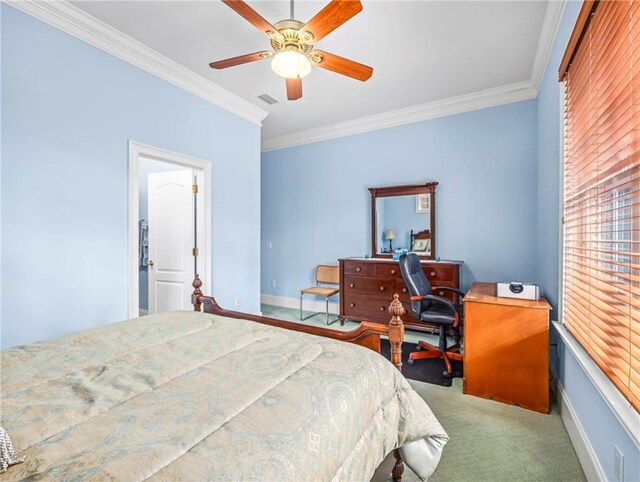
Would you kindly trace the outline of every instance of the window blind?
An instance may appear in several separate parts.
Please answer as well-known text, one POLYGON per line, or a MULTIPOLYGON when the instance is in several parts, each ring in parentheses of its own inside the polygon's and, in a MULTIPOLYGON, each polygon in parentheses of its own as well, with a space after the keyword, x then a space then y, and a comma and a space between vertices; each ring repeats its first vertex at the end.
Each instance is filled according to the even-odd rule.
POLYGON ((563 289, 563 323, 636 410, 640 410, 640 0, 585 2, 560 71, 560 78, 565 81, 565 117, 563 289))

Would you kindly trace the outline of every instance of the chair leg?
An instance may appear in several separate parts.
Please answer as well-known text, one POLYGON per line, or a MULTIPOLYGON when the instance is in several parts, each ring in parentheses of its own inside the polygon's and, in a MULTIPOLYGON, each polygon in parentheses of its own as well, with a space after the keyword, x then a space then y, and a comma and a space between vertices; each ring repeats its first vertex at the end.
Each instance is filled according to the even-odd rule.
POLYGON ((463 355, 457 352, 460 346, 459 343, 459 338, 457 339, 454 338, 456 342, 453 346, 447 348, 447 340, 448 330, 446 326, 441 326, 440 343, 440 347, 442 354, 446 367, 446 371, 443 372, 443 376, 446 378, 453 378, 453 370, 451 360, 463 361, 463 355))
POLYGON ((329 318, 328 307, 329 299, 330 298, 326 297, 325 302, 325 321, 326 325, 329 325, 329 318))
POLYGON ((300 298, 300 320, 303 321, 313 317, 320 314, 322 313, 315 313, 306 317, 303 317, 303 293, 301 293, 300 298))
POLYGON ((439 346, 437 347, 430 344, 424 341, 418 341, 418 345, 423 351, 414 351, 409 356, 408 364, 412 365, 415 360, 425 359, 442 358, 444 361, 446 369, 443 373, 444 378, 451 378, 453 375, 453 369, 451 360, 463 361, 463 355, 458 352, 460 345, 457 343, 450 347, 447 346, 447 340, 448 330, 445 325, 441 325, 439 331, 439 346))
POLYGON ((327 326, 328 326, 336 322, 337 321, 339 321, 339 318, 333 319, 330 323, 329 318, 329 314, 328 310, 329 306, 328 307, 329 301, 329 297, 326 297, 325 302, 325 322, 327 326))

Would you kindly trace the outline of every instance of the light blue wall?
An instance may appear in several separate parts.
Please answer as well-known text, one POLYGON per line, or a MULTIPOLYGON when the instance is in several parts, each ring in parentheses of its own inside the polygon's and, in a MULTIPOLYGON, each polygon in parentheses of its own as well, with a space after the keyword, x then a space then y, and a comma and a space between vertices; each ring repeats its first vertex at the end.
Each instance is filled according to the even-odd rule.
MULTIPOLYGON (((559 295, 560 245, 560 168, 561 164, 560 101, 560 88, 557 76, 560 62, 581 6, 581 2, 569 2, 548 63, 537 101, 538 107, 537 132, 538 172, 537 199, 537 237, 538 281, 544 286, 546 295, 557 309, 559 295)), ((550 357, 552 368, 563 388, 605 474, 607 480, 616 480, 614 470, 614 443, 624 451, 625 481, 640 481, 640 450, 627 433, 570 350, 565 345, 556 330, 552 327, 551 338, 552 347, 550 357)), ((640 426, 632 428, 640 434, 640 426)), ((554 310, 554 319, 559 313, 554 310)))
POLYGON ((336 263, 339 258, 370 254, 370 196, 367 187, 437 181, 437 257, 464 261, 463 281, 465 289, 475 280, 511 280, 534 281, 536 277, 536 101, 532 100, 336 139, 264 153, 262 159, 262 293, 295 298, 301 289, 313 282, 313 269, 319 263, 336 263), (266 249, 267 242, 272 242, 274 248, 266 249), (273 279, 277 282, 276 288, 270 287, 273 279))
MULTIPOLYGON (((2 28, 1 30, 2 22, 2 8, 0 8, 0 215, 2 211, 2 154, 3 150, 2 143, 2 95, 1 96, 2 88, 2 28)), ((2 223, 0 219, 0 328, 2 325, 2 312, 1 308, 2 304, 2 268, 1 270, 2 262, 2 223)), ((0 347, 4 346, 2 340, 2 330, 0 329, 0 347)))
POLYGON ((242 296, 242 311, 259 311, 260 244, 260 128, 139 69, 2 3, 2 218, 2 347, 25 343, 127 318, 127 143, 129 139, 205 159, 212 162, 213 293, 223 306, 233 306, 234 297, 242 296))

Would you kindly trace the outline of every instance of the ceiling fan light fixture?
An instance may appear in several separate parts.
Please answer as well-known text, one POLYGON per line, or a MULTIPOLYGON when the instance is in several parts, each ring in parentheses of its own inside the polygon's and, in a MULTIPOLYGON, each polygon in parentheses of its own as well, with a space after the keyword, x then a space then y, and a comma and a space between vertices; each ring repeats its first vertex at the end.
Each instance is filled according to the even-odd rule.
POLYGON ((293 79, 298 78, 302 78, 309 74, 311 70, 311 64, 306 55, 294 50, 287 50, 276 53, 271 63, 272 68, 275 73, 281 77, 293 79))

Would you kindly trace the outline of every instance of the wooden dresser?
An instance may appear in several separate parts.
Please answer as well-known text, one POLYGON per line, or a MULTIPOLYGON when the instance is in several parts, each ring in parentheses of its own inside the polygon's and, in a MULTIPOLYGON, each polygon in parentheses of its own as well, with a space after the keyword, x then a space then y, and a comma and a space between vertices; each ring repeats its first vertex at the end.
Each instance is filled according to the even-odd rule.
MULTIPOLYGON (((345 258, 340 260, 340 319, 364 320, 388 324, 390 316, 387 311, 394 293, 399 294, 402 303, 407 313, 402 318, 407 328, 422 331, 431 331, 430 327, 424 323, 418 322, 412 315, 408 291, 401 274, 398 261, 382 258, 345 258)), ((460 289, 460 278, 461 262, 437 261, 426 260, 421 262, 425 273, 433 286, 447 286, 460 289)), ((434 294, 452 299, 455 295, 451 292, 436 292, 434 294)))
POLYGON ((463 393, 496 400, 543 413, 549 413, 549 383, 548 342, 550 305, 543 297, 536 301, 495 297, 495 283, 475 282, 464 298, 465 319, 464 324, 464 370, 463 393))

